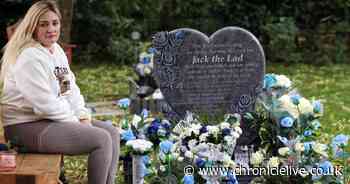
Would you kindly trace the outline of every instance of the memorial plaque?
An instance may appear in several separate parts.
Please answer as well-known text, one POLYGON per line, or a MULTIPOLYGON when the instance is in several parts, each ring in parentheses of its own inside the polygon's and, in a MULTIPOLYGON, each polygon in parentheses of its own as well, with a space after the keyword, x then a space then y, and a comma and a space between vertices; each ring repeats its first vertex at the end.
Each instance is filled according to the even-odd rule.
POLYGON ((209 37, 198 31, 191 29, 184 28, 175 30, 170 32, 160 32, 156 34, 153 39, 153 46, 156 50, 154 58, 155 64, 155 70, 154 75, 167 102, 173 111, 182 119, 188 111, 200 114, 217 115, 228 113, 243 113, 249 111, 253 111, 257 95, 261 91, 265 68, 265 58, 263 50, 257 39, 249 32, 241 28, 235 27, 227 27, 219 30, 209 37))

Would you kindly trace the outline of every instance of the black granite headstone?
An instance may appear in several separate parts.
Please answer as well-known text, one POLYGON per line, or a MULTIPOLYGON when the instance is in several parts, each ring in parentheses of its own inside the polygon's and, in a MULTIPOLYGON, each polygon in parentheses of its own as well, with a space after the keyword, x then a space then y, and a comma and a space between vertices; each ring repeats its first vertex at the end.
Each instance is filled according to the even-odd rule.
POLYGON ((261 89, 265 70, 265 59, 263 50, 257 39, 249 32, 241 28, 235 27, 227 27, 219 30, 209 37, 198 31, 191 29, 184 28, 175 30, 170 32, 160 32, 156 34, 153 39, 153 46, 156 50, 155 57, 155 70, 154 75, 158 82, 165 99, 171 108, 180 118, 184 117, 187 111, 202 114, 212 115, 230 113, 241 113, 254 110, 256 98, 261 89))

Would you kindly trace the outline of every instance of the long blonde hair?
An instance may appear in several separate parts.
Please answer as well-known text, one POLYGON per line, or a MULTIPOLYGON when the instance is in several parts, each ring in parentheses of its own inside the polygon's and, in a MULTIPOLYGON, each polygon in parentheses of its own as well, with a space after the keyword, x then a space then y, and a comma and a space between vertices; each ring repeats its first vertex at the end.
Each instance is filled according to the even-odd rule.
POLYGON ((4 52, 3 56, 1 60, 2 64, 1 65, 1 72, 0 77, 1 89, 7 72, 9 67, 10 66, 16 63, 17 58, 24 49, 39 44, 34 37, 35 31, 39 21, 39 18, 44 14, 49 11, 56 13, 60 19, 62 18, 57 5, 56 1, 52 0, 42 0, 32 5, 19 25, 16 29, 14 33, 4 48, 4 52))

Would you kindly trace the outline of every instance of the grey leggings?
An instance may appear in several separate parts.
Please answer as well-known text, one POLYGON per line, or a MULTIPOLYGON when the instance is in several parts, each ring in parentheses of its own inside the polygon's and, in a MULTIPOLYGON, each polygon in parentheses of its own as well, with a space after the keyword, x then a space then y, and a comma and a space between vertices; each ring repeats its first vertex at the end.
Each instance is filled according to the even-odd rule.
POLYGON ((5 136, 7 140, 14 140, 20 147, 24 147, 26 151, 40 153, 59 153, 69 155, 89 154, 88 161, 88 184, 113 184, 117 169, 119 155, 120 137, 119 133, 116 128, 107 122, 97 121, 92 122, 93 126, 77 123, 64 123, 54 122, 50 120, 42 120, 39 121, 14 125, 8 126, 4 128, 5 132, 5 136))

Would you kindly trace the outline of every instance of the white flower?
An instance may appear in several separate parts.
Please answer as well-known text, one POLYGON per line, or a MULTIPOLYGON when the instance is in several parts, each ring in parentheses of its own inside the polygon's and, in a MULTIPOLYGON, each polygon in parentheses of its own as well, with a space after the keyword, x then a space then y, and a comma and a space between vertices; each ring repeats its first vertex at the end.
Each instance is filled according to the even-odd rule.
POLYGON ((240 127, 236 127, 234 128, 237 133, 241 135, 242 133, 242 129, 240 127))
POLYGON ((193 124, 191 128, 191 129, 194 133, 195 135, 199 135, 200 133, 200 129, 203 127, 199 124, 193 124))
POLYGON ((258 152, 252 153, 252 155, 250 161, 252 165, 257 166, 261 164, 264 158, 263 154, 259 151, 258 152))
POLYGON ((142 121, 142 118, 139 116, 135 114, 133 117, 132 121, 132 125, 136 127, 138 127, 138 123, 142 121))
POLYGON ((236 139, 237 139, 241 136, 236 132, 232 132, 232 136, 236 139))
POLYGON ((172 156, 176 159, 179 158, 180 154, 178 152, 174 152, 173 154, 172 152, 172 156))
POLYGON ((295 150, 299 152, 303 152, 305 150, 304 143, 296 143, 295 146, 295 150))
POLYGON ((208 135, 209 137, 209 133, 203 133, 205 134, 201 134, 199 137, 199 141, 202 142, 206 142, 207 140, 208 135))
POLYGON ((224 154, 224 156, 223 163, 225 167, 228 167, 235 168, 235 164, 236 165, 234 161, 232 160, 230 155, 226 154, 224 154))
POLYGON ((276 86, 284 87, 288 88, 291 87, 292 84, 289 78, 288 78, 284 75, 276 75, 276 79, 277 81, 276 86))
POLYGON ((285 156, 288 155, 288 154, 290 150, 288 147, 281 147, 283 148, 279 148, 278 152, 281 156, 285 156))
POLYGON ((186 151, 185 153, 185 157, 192 159, 194 155, 193 154, 191 151, 186 151))
POLYGON ((326 151, 327 149, 327 145, 319 143, 315 143, 313 147, 312 145, 312 149, 317 153, 325 157, 328 157, 328 155, 326 151))
POLYGON ((281 110, 285 110, 286 111, 292 116, 293 116, 294 119, 298 118, 299 114, 299 112, 297 106, 293 104, 293 103, 289 95, 287 94, 286 94, 282 96, 277 100, 280 102, 280 106, 281 110))
POLYGON ((313 107, 312 103, 308 100, 304 98, 300 98, 302 99, 299 99, 299 103, 298 107, 299 107, 301 113, 303 114, 307 114, 311 113, 309 114, 313 113, 313 107))
POLYGON ((230 128, 230 124, 226 122, 222 122, 220 125, 220 127, 221 129, 230 128))
POLYGON ((231 136, 225 136, 224 138, 224 142, 225 140, 228 144, 232 144, 234 141, 233 137, 231 136))
POLYGON ((183 162, 184 158, 185 157, 178 157, 178 159, 177 159, 179 162, 183 162))
POLYGON ((145 139, 137 139, 133 140, 127 141, 126 145, 132 148, 133 150, 142 154, 151 149, 153 145, 152 142, 144 140, 145 139))
POLYGON ((208 133, 213 135, 215 135, 213 136, 218 135, 219 131, 219 128, 216 126, 207 126, 208 133))
POLYGON ((188 140, 188 145, 191 150, 197 145, 198 141, 194 139, 193 139, 189 141, 188 140))
POLYGON ((160 171, 165 172, 166 171, 166 167, 163 165, 160 166, 160 171))
POLYGON ((152 96, 153 99, 163 99, 164 98, 159 88, 157 89, 156 89, 152 96))
POLYGON ((268 166, 272 168, 274 167, 278 167, 280 162, 278 157, 271 157, 268 162, 268 166))

